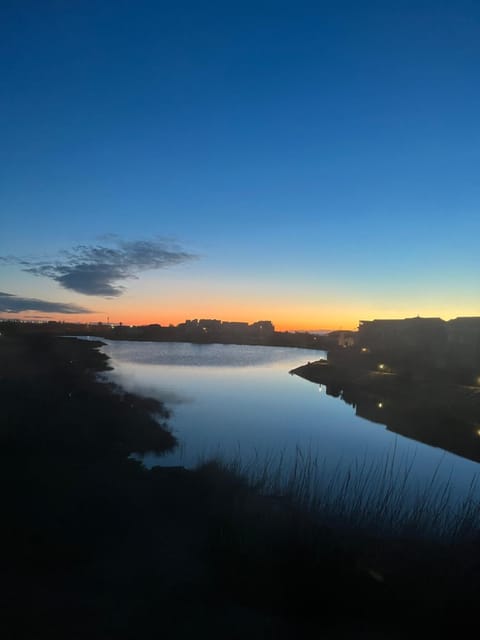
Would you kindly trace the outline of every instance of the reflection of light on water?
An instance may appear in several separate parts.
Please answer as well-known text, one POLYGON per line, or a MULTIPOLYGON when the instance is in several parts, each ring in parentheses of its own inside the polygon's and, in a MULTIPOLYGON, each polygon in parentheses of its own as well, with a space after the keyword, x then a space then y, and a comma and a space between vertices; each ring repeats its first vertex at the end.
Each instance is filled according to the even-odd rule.
MULTIPOLYGON (((218 457, 228 460, 233 456, 240 457, 238 449, 241 445, 242 464, 261 473, 273 467, 271 477, 276 478, 280 463, 274 460, 283 456, 281 470, 288 479, 290 470, 298 468, 303 456, 305 472, 310 470, 312 484, 319 473, 320 486, 331 487, 332 501, 351 476, 349 488, 369 486, 362 499, 368 508, 370 492, 381 506, 385 493, 397 487, 415 498, 421 492, 439 495, 444 483, 450 482, 451 473, 448 464, 436 470, 441 451, 425 444, 414 444, 405 437, 382 429, 356 413, 355 404, 348 406, 327 392, 327 385, 316 383, 318 397, 313 393, 315 386, 300 378, 285 375, 293 368, 312 358, 312 351, 271 347, 253 347, 218 345, 195 345, 179 343, 105 343, 115 370, 104 374, 107 379, 114 380, 130 391, 162 400, 173 413, 168 423, 178 441, 176 449, 161 456, 151 453, 141 458, 146 467, 157 465, 195 467, 201 458, 218 457), (440 481, 441 489, 429 489, 432 475, 440 481), (397 453, 391 455, 393 436, 397 453), (415 466, 409 457, 414 448, 415 466), (385 476, 389 483, 381 493, 385 476)), ((468 496, 472 477, 478 470, 478 464, 446 454, 454 470, 450 493, 452 504, 468 496)), ((386 404, 377 397, 376 401, 368 401, 367 412, 382 423, 383 408, 395 411, 387 397, 386 404)), ((480 438, 480 421, 468 424, 469 434, 480 438)), ((389 363, 376 362, 377 375, 390 372, 389 363), (385 369, 377 370, 380 363, 385 369)), ((350 505, 359 497, 353 492, 350 505)), ((407 496, 401 495, 406 505, 407 496)))

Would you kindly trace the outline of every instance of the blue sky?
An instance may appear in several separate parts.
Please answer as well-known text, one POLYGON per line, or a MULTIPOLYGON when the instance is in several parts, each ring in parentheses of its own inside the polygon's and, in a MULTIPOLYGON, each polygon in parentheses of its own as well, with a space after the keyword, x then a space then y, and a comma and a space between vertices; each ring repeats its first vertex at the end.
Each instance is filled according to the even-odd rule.
POLYGON ((134 1, 46 2, 3 2, 0 11, 1 140, 0 245, 0 290, 24 298, 70 303, 93 311, 92 317, 168 323, 199 316, 254 320, 267 317, 284 328, 350 328, 361 318, 415 315, 480 315, 478 273, 480 124, 480 5, 475 2, 337 2, 173 3, 134 1), (136 268, 119 279, 125 289, 115 299, 65 287, 51 276, 31 274, 18 260, 57 262, 77 245, 108 247, 113 233, 119 242, 152 241, 162 238, 197 258, 165 267, 136 268))

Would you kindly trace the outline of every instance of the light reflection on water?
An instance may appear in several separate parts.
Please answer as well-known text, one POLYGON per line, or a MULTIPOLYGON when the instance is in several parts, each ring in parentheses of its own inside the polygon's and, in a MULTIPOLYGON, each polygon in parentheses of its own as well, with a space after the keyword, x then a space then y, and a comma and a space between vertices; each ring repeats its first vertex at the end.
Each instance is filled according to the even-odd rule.
POLYGON ((288 373, 291 369, 310 361, 326 357, 324 352, 290 348, 229 345, 203 345, 183 343, 106 342, 105 352, 111 357, 114 368, 108 377, 130 391, 158 398, 173 412, 169 424, 180 445, 175 450, 160 457, 153 454, 144 456, 144 464, 195 466, 200 459, 219 454, 228 459, 239 455, 245 460, 282 454, 287 461, 299 449, 319 458, 327 470, 354 468, 363 465, 382 465, 391 460, 394 451, 396 472, 400 474, 411 464, 410 482, 414 488, 424 486, 435 473, 438 480, 451 482, 453 496, 461 496, 467 489, 478 468, 476 463, 390 432, 381 425, 372 423, 355 415, 353 408, 338 399, 319 392, 318 386, 288 373))

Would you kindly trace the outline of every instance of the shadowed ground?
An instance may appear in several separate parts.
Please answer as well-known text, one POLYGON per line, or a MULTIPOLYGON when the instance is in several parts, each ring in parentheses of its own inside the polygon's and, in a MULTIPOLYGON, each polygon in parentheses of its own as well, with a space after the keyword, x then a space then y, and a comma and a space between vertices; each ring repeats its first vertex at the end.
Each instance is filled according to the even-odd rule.
POLYGON ((157 401, 134 396, 96 378, 109 365, 106 357, 98 351, 98 343, 51 337, 13 335, 0 337, 0 398, 2 419, 0 429, 0 475, 2 490, 1 569, 1 638, 192 638, 402 637, 407 632, 412 635, 426 625, 430 631, 465 625, 475 618, 479 581, 478 539, 450 545, 406 539, 382 540, 364 532, 325 526, 321 518, 302 511, 288 500, 259 495, 241 478, 212 462, 195 471, 155 468, 149 471, 128 456, 133 452, 164 451, 176 444, 165 425, 169 412, 157 401))

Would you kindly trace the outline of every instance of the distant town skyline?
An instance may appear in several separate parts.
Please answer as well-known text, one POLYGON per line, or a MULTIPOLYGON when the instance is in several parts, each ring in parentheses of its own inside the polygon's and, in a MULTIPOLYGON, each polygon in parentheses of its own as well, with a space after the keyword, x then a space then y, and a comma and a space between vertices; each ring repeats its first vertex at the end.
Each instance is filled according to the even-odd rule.
POLYGON ((2 77, 0 228, 0 317, 105 322, 177 324, 194 317, 250 322, 268 317, 279 330, 355 330, 360 320, 380 318, 480 316, 478 237, 480 233, 480 128, 479 124, 480 6, 472 1, 327 2, 185 3, 179 6, 145 0, 71 4, 29 1, 3 4, 0 10, 0 70, 2 77))

